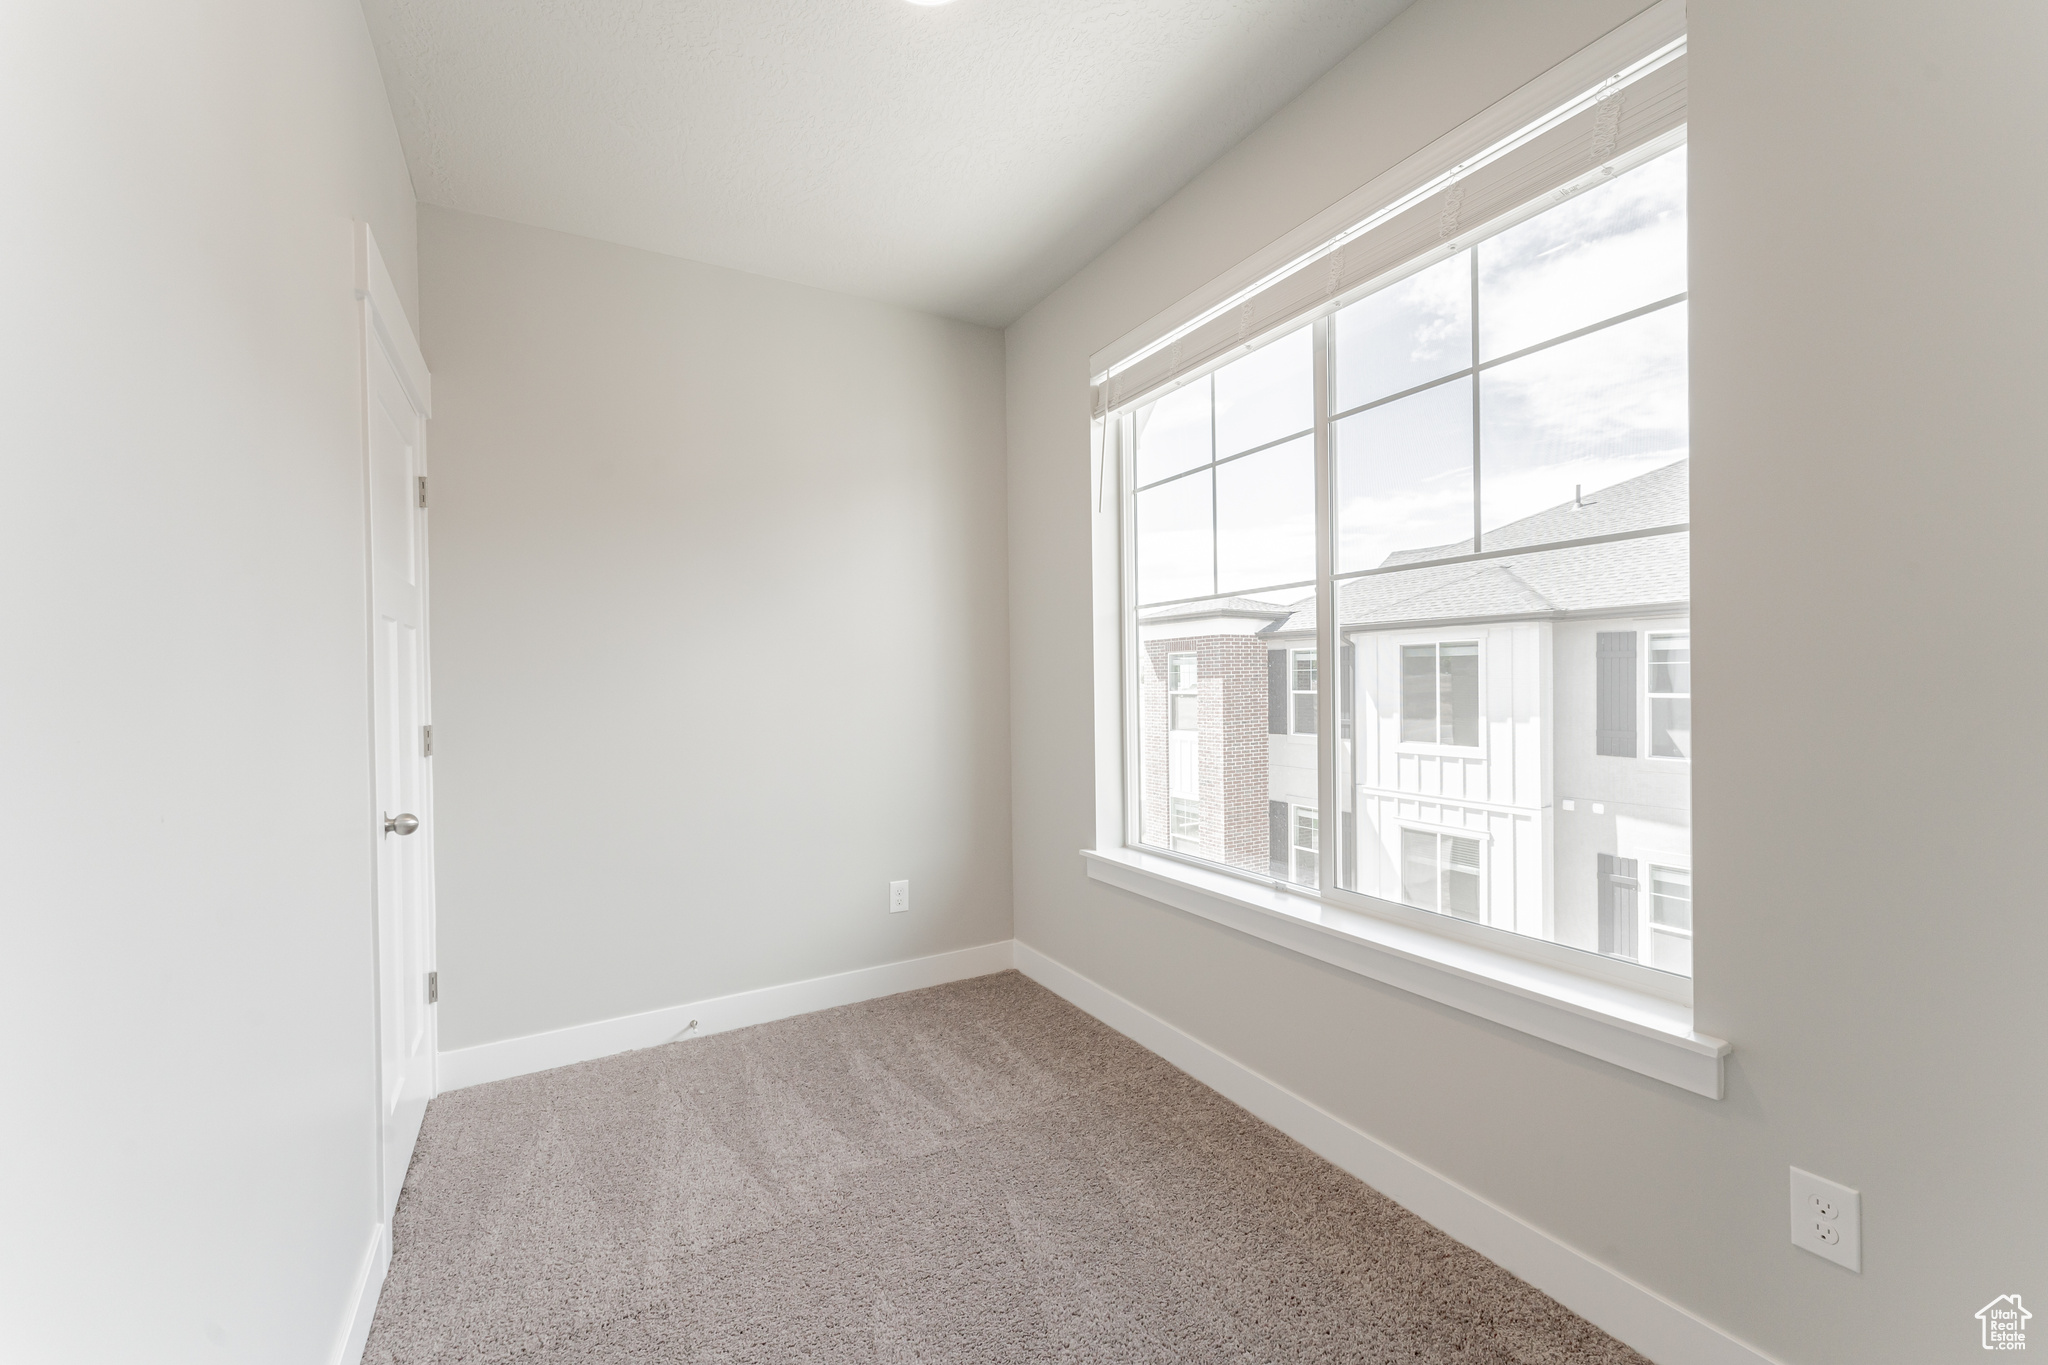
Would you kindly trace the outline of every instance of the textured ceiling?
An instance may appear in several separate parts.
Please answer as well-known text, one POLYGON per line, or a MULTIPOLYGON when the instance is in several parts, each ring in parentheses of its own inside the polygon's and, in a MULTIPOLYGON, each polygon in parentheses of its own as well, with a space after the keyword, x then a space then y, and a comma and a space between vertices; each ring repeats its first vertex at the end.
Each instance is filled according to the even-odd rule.
POLYGON ((1409 3, 1405 0, 961 0, 931 9, 896 0, 365 0, 419 196, 428 202, 868 296, 997 326, 1014 319, 1409 3))

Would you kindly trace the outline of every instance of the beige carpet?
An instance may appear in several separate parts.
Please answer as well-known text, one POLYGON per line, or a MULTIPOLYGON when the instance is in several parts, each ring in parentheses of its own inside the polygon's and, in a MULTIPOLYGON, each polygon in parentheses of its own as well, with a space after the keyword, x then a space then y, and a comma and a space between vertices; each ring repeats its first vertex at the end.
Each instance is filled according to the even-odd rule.
POLYGON ((378 1365, 421 1362, 819 1362, 1197 1362, 1608 1363, 1642 1358, 1247 1113, 1013 971, 451 1093, 432 1101, 395 1221, 395 1253, 365 1357, 378 1365))

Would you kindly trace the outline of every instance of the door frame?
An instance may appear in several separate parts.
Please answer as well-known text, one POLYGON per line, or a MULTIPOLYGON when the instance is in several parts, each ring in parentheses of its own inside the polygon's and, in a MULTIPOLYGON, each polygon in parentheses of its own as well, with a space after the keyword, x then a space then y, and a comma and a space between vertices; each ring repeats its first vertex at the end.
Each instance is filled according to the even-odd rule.
MULTIPOLYGON (((375 1115, 373 1158, 377 1173, 377 1221, 387 1225, 400 1191, 386 1188, 383 1023, 385 1017, 379 946, 384 927, 378 860, 383 831, 377 817, 375 630, 376 626, 375 565, 372 537, 371 364, 375 347, 387 355, 421 423, 417 467, 423 479, 429 463, 425 424, 431 413, 431 378, 399 294, 367 223, 356 222, 356 294, 361 314, 357 413, 361 428, 365 613, 366 715, 369 758, 365 824, 369 862, 372 1038, 375 1115)), ((433 766, 430 755, 422 762, 418 838, 424 840, 423 912, 428 971, 436 971, 438 954, 433 766)), ((422 506, 419 521, 422 597, 420 662, 424 725, 432 724, 431 653, 431 557, 428 552, 429 520, 422 506)), ((438 1093, 438 1007, 428 1007, 429 1096, 438 1093)))

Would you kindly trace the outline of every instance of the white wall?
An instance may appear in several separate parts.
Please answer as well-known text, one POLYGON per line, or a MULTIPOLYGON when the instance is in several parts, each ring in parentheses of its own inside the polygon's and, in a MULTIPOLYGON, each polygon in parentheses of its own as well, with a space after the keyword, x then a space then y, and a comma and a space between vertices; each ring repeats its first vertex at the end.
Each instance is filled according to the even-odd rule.
POLYGON ((370 220, 403 291, 415 282, 414 201, 362 16, 353 1, 218 0, 206 5, 16 0, 0 8, 0 231, 6 262, 0 398, 0 1001, 5 1239, 0 1239, 0 1359, 29 1362, 324 1362, 335 1348, 375 1222, 364 504, 352 219, 370 220))
POLYGON ((1010 937, 1002 352, 999 333, 841 295, 443 209, 422 207, 424 345, 436 382, 430 442, 442 1047, 451 1049, 1010 937), (887 882, 912 881, 912 912, 887 914, 887 882))
POLYGON ((2048 1293, 2043 1089, 2048 918, 2039 912, 2044 637, 2033 624, 2048 566, 2038 402, 2048 265, 2031 244, 2043 215, 2047 127, 2034 106, 2048 10, 2026 0, 1943 7, 1892 0, 1693 0, 1691 48, 1697 681, 1698 1022, 1736 1045, 1722 1102, 1683 1093, 1087 881, 1075 850, 1092 839, 1087 355, 1642 8, 1640 0, 1422 0, 1008 331, 1014 846, 1017 936, 1563 1240, 1787 1362, 1960 1360, 1978 1352, 1975 1310, 2001 1292, 2048 1293), (1862 1189, 1865 1271, 1857 1276, 1789 1246, 1786 1167, 1795 1163, 1862 1189))

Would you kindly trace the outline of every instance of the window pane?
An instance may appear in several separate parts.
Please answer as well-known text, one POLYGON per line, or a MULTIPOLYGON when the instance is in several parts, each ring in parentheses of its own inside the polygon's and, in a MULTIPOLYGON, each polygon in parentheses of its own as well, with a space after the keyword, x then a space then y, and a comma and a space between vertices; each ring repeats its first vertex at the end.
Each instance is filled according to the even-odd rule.
POLYGON ((1466 377, 1358 414, 1334 424, 1339 573, 1374 568, 1386 563, 1470 553, 1473 533, 1472 450, 1472 380, 1466 377))
POLYGON ((1208 462, 1211 457, 1210 377, 1205 376, 1139 409, 1135 416, 1137 450, 1135 482, 1140 487, 1208 462))
POLYGON ((1493 359, 1686 290, 1686 150, 1682 147, 1507 230, 1479 245, 1481 359, 1493 359))
POLYGON ((1137 577, 1140 602, 1168 601, 1214 593, 1213 517, 1211 499, 1211 472, 1204 470, 1136 494, 1137 577))
POLYGON ((1223 464, 1216 468, 1218 591, 1226 593, 1312 579, 1315 573, 1314 490, 1314 438, 1307 437, 1223 464))
POLYGON ((1444 643, 1439 649, 1440 718, 1439 727, 1439 743, 1476 747, 1479 743, 1479 696, 1478 647, 1476 643, 1444 643))
POLYGON ((1335 314, 1333 336, 1333 411, 1342 411, 1468 367, 1472 362, 1470 333, 1471 269, 1470 252, 1464 252, 1373 294, 1335 314))
POLYGON ((1657 757, 1689 759, 1691 755, 1690 714, 1690 699, 1653 697, 1651 701, 1651 755, 1657 757))
POLYGON ((1652 867, 1651 872, 1652 906, 1653 924, 1687 931, 1691 930, 1691 886, 1689 870, 1652 867))
POLYGON ((1654 928, 1650 936, 1651 952, 1650 965, 1659 969, 1686 976, 1692 975, 1692 943, 1689 935, 1680 935, 1654 928))
POLYGON ((1313 420, 1313 340, 1311 328, 1304 327, 1217 371, 1214 375, 1216 450, 1219 459, 1311 428, 1313 420))
POLYGON ((1475 922, 1481 920, 1480 893, 1480 879, 1477 871, 1458 868, 1454 866, 1445 868, 1443 875, 1444 912, 1459 918, 1475 922))
POLYGON ((1653 635, 1649 641, 1649 692, 1654 693, 1690 694, 1691 690, 1689 636, 1653 635))
POLYGON ((1438 731, 1437 718, 1438 689, 1436 646, 1430 644, 1406 646, 1401 651, 1402 668, 1400 712, 1402 742, 1437 742, 1438 731))
POLYGON ((1401 899, 1407 904, 1430 910, 1439 909, 1438 894, 1437 835, 1403 828, 1400 832, 1402 864, 1401 882, 1402 892, 1401 899))
MULTIPOLYGON (((1681 304, 1482 372, 1481 381, 1481 507, 1486 549, 1511 548, 1527 541, 1492 533, 1544 511, 1547 523, 1575 518, 1586 525, 1585 534, 1609 534, 1602 495, 1616 485, 1685 459, 1688 443, 1686 306, 1681 304)), ((1567 539, 1573 533, 1566 527, 1542 539, 1567 539)))
POLYGON ((1690 699, 1687 347, 1685 279, 1683 153, 1592 189, 1249 354, 1137 414, 1131 629, 1139 640, 1134 713, 1138 842, 1212 860, 1262 880, 1315 884, 1323 853, 1319 808, 1330 815, 1333 882, 1346 890, 1679 973, 1691 971, 1690 699), (1334 635, 1334 773, 1320 773, 1318 624, 1334 635), (1327 440, 1313 430, 1317 325, 1327 329, 1331 423, 1327 440), (1317 448, 1330 456, 1328 523, 1316 517, 1317 448), (1311 587, 1322 533, 1338 575, 1318 595, 1311 587), (1475 341, 1505 360, 1470 370, 1475 341))
POLYGON ((1316 654, 1310 650, 1298 650, 1293 652, 1293 690, 1300 692, 1315 692, 1317 685, 1316 654))
POLYGON ((1319 885, 1318 852, 1319 848, 1317 818, 1315 812, 1296 810, 1294 824, 1293 880, 1300 884, 1313 887, 1319 885))
POLYGON ((1293 733, 1312 736, 1317 733, 1318 709, 1316 657, 1313 651, 1294 651, 1292 669, 1293 733))

